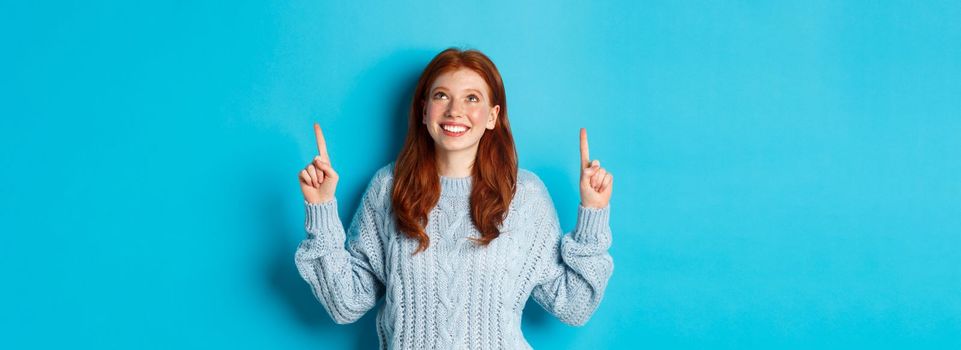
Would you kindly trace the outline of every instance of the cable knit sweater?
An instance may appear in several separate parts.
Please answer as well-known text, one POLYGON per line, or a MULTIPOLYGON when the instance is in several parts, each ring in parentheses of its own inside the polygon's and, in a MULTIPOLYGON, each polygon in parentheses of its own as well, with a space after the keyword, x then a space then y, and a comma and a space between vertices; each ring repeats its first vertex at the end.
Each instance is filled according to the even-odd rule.
POLYGON ((454 178, 441 176, 441 197, 429 215, 426 231, 430 239, 429 249, 412 256, 419 243, 399 232, 391 209, 392 163, 379 170, 368 185, 347 233, 338 216, 336 199, 322 203, 305 203, 307 235, 296 251, 295 262, 301 276, 336 323, 345 324, 358 320, 383 297, 385 301, 376 318, 380 349, 532 349, 521 333, 521 314, 531 294, 538 304, 565 323, 578 326, 586 323, 601 301, 608 281, 613 271, 613 261, 608 252, 612 239, 609 223, 610 206, 601 209, 579 206, 576 228, 567 235, 561 231, 557 215, 546 187, 534 173, 521 169, 518 174, 518 186, 499 236, 486 247, 475 244, 467 237, 481 237, 469 216, 469 200, 472 177, 454 178))

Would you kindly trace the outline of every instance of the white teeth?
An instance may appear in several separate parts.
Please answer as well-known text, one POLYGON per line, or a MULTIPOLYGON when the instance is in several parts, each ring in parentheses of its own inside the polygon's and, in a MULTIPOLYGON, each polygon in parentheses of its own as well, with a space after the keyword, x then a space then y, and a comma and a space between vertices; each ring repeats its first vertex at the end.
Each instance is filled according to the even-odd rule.
POLYGON ((445 130, 456 133, 460 133, 466 131, 467 129, 466 127, 462 126, 446 125, 442 125, 442 128, 445 130))

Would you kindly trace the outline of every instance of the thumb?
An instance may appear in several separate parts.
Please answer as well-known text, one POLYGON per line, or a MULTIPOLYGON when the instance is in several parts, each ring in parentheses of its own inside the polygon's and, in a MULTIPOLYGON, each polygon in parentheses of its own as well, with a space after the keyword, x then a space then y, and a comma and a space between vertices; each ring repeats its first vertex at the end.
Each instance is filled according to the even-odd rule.
POLYGON ((326 177, 329 177, 335 180, 339 178, 337 173, 330 164, 331 163, 324 162, 320 161, 322 162, 317 162, 318 164, 318 168, 322 171, 323 171, 326 177))

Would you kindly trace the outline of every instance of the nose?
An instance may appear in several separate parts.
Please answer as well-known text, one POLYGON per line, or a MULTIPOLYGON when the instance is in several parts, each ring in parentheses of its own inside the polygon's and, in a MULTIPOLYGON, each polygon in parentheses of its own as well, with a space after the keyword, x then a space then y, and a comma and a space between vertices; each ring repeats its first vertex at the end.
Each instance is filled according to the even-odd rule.
POLYGON ((464 103, 455 99, 448 104, 447 115, 449 117, 455 118, 460 117, 465 117, 464 110, 464 103))

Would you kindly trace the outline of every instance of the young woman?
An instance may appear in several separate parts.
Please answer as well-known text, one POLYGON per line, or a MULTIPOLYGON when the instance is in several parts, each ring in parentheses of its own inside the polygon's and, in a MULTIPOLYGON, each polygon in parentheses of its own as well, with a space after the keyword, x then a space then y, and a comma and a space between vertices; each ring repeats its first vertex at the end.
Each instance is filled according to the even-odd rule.
POLYGON ((385 301, 376 318, 381 349, 530 349, 521 332, 521 314, 529 296, 567 325, 584 325, 600 303, 613 269, 609 215, 613 176, 589 158, 586 131, 580 129, 580 201, 576 228, 568 234, 562 233, 550 195, 541 180, 530 171, 519 169, 508 118, 505 92, 501 76, 489 58, 476 50, 447 49, 433 58, 421 75, 412 98, 406 141, 396 161, 379 169, 368 185, 347 233, 338 217, 335 190, 339 177, 332 165, 319 124, 314 125, 319 154, 298 176, 306 206, 306 237, 299 246, 295 258, 299 273, 337 324, 356 322, 384 296, 385 301))

